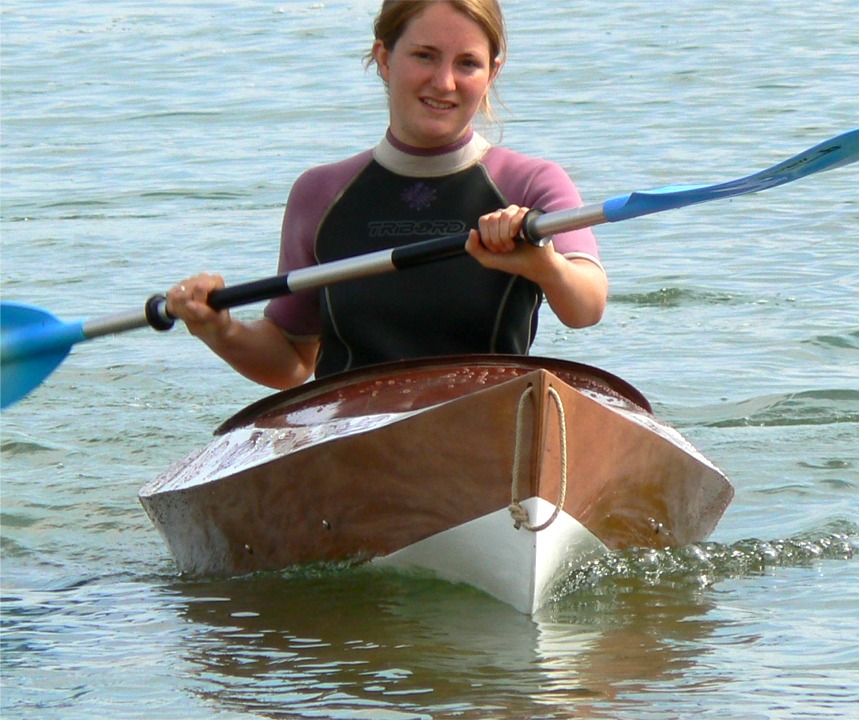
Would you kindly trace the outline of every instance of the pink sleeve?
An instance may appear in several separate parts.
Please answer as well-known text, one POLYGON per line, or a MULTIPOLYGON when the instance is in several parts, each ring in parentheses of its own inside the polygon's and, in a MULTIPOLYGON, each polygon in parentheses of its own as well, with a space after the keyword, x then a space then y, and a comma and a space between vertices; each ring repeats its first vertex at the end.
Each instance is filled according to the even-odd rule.
MULTIPOLYGON (((340 162, 311 169, 300 176, 293 185, 287 203, 282 222, 278 274, 285 274, 296 269, 317 265, 314 251, 317 232, 327 210, 340 194, 344 188, 371 159, 371 150, 340 162)), ((315 339, 321 334, 320 303, 320 294, 318 290, 308 290, 270 300, 263 314, 292 338, 311 340, 315 339)))
MULTIPOLYGON (((484 158, 484 164, 507 203, 540 209, 547 212, 569 209, 583 205, 581 197, 571 178, 560 166, 552 162, 528 157, 505 148, 493 147, 484 158)), ((553 235, 553 244, 556 250, 566 256, 583 256, 599 263, 599 253, 596 239, 590 228, 553 235)))

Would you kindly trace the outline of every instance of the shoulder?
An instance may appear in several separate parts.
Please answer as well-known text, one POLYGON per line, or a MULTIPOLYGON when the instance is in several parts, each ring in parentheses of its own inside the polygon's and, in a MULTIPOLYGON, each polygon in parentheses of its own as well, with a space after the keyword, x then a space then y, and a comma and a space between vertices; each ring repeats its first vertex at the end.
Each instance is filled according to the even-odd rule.
POLYGON ((581 204, 581 199, 573 181, 565 170, 557 163, 541 158, 529 156, 504 147, 494 146, 483 157, 483 164, 492 180, 497 185, 508 202, 531 207, 540 207, 546 210, 552 210, 581 204))
POLYGON ((371 151, 365 151, 347 159, 311 168, 298 177, 291 188, 284 213, 281 234, 281 259, 280 272, 305 266, 313 263, 313 246, 318 226, 325 214, 341 195, 344 189, 372 159, 371 151))
MULTIPOLYGON (((501 147, 493 147, 484 158, 484 166, 491 179, 499 189, 507 203, 552 212, 578 207, 583 204, 581 196, 575 184, 567 172, 557 163, 543 159, 532 157, 501 147)), ((556 234, 553 239, 555 249, 569 258, 581 257, 600 265, 597 243, 591 228, 583 228, 578 230, 556 234)))
POLYGON ((545 159, 524 154, 504 146, 493 145, 489 149, 484 157, 484 161, 487 165, 491 165, 499 169, 506 168, 513 168, 529 170, 535 170, 552 168, 561 169, 557 164, 545 159))
POLYGON ((372 150, 367 150, 343 160, 314 167, 306 171, 299 176, 293 185, 291 195, 299 196, 304 203, 311 198, 317 202, 321 200, 330 202, 342 189, 351 180, 372 161, 372 150))

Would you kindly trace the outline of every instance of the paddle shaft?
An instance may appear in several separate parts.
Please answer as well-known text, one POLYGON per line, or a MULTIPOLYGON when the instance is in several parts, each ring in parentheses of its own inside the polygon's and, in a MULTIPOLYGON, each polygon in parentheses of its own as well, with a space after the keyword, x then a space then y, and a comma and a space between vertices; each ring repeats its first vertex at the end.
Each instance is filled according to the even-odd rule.
MULTIPOLYGON (((457 256, 464 254, 468 234, 463 234, 427 240, 400 247, 378 251, 291 271, 287 273, 224 288, 211 292, 206 302, 215 310, 222 310, 250 304, 301 291, 316 289, 341 282, 404 269, 457 256)), ((527 214, 519 238, 535 246, 544 246, 554 234, 585 228, 610 221, 605 212, 605 202, 549 213, 533 210, 527 214)), ((166 310, 166 299, 162 296, 155 296, 149 300, 156 303, 156 317, 168 321, 170 317, 166 310)), ((148 322, 144 317, 142 324, 134 327, 144 327, 148 322)), ((159 325, 155 329, 170 329, 159 325)))
MULTIPOLYGON (((298 269, 285 274, 217 290, 210 294, 207 302, 213 309, 220 310, 256 302, 287 294, 327 286, 335 283, 412 267, 464 254, 468 234, 464 234, 423 241, 397 248, 379 251, 310 267, 298 269)), ((551 235, 607 222, 602 203, 551 213, 535 211, 527 213, 521 239, 538 246, 545 245, 551 235)))
MULTIPOLYGON (((617 196, 598 204, 547 213, 532 209, 526 216, 521 235, 523 240, 535 245, 545 245, 552 235, 608 222, 615 222, 689 205, 761 191, 813 174, 852 163, 859 159, 859 128, 830 139, 763 171, 738 179, 713 185, 671 186, 617 196)), ((0 403, 3 407, 21 397, 39 384, 63 359, 76 342, 149 326, 160 331, 173 327, 174 318, 167 312, 165 295, 155 295, 147 301, 144 312, 129 312, 92 320, 64 323, 42 309, 5 302, 0 305, 4 317, 0 359, 3 365, 3 397, 0 403)), ((214 309, 221 310, 344 281, 406 268, 464 254, 467 234, 435 239, 297 270, 285 274, 222 289, 211 293, 208 302, 214 309)))
MULTIPOLYGON (((534 245, 544 245, 552 235, 609 222, 616 222, 658 212, 769 189, 815 173, 849 164, 859 159, 859 129, 854 129, 823 142, 795 156, 757 173, 731 181, 709 185, 670 186, 648 191, 637 191, 611 198, 601 203, 548 213, 533 210, 526 216, 521 235, 523 239, 534 245)), ((291 293, 320 287, 342 281, 410 267, 454 256, 463 253, 467 234, 431 240, 293 271, 286 274, 214 291, 209 298, 209 305, 218 310, 256 302, 291 293)))
POLYGON ((384 250, 295 270, 285 274, 217 290, 209 294, 208 305, 217 310, 240 306, 292 293, 326 286, 340 282, 407 268, 464 254, 467 233, 428 240, 396 248, 384 250))
MULTIPOLYGON (((527 214, 521 235, 523 239, 534 245, 544 245, 552 235, 609 222, 616 222, 662 211, 768 189, 812 174, 851 163, 859 159, 859 128, 830 139, 770 168, 743 178, 713 185, 672 186, 613 197, 601 203, 547 213, 535 209, 527 214)), ((225 288, 211 293, 207 301, 213 309, 220 310, 241 306, 301 291, 319 288, 340 282, 403 269, 464 254, 467 234, 434 239, 300 269, 283 274, 225 288)), ((83 323, 83 339, 149 326, 159 330, 171 329, 173 321, 166 308, 166 297, 157 294, 147 301, 145 313, 128 313, 83 323)))
MULTIPOLYGON (((409 268, 464 254, 468 234, 462 234, 423 241, 397 248, 383 250, 292 271, 288 273, 213 291, 206 302, 214 309, 220 310, 253 303, 296 292, 324 287, 340 282, 409 268)), ((607 222, 602 203, 551 213, 544 213, 535 210, 528 213, 521 235, 522 239, 536 246, 545 245, 551 235, 607 222)))

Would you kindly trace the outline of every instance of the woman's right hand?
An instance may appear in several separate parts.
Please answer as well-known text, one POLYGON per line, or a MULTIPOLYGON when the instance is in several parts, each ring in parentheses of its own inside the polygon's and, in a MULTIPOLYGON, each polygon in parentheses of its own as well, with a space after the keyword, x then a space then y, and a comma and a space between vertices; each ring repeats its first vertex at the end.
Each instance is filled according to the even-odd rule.
POLYGON ((228 310, 216 311, 208 305, 207 300, 211 292, 226 287, 223 279, 220 275, 202 274, 187 278, 170 289, 167 294, 167 311, 176 318, 184 321, 190 333, 205 341, 214 340, 225 333, 231 323, 231 318, 228 310))
POLYGON ((211 293, 226 286, 221 275, 203 273, 181 281, 167 292, 167 311, 176 318, 184 321, 190 333, 197 337, 238 372, 253 381, 271 388, 286 389, 304 382, 314 371, 320 343, 316 341, 293 343, 275 323, 266 318, 247 323, 231 317, 228 310, 217 311, 210 307, 207 301, 211 293))

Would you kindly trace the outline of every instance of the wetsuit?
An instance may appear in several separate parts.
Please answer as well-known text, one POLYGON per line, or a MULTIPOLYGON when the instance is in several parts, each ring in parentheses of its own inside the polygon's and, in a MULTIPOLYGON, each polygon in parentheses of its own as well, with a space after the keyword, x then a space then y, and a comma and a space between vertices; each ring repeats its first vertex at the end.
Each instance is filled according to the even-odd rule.
MULTIPOLYGON (((338 163, 317 167, 303 174, 293 186, 284 215, 279 272, 408 244, 433 237, 466 233, 483 214, 514 204, 551 211, 581 205, 581 198, 567 174, 557 165, 490 145, 474 132, 455 145, 434 151, 419 150, 402 145, 389 133, 377 147, 338 163)), ((468 254, 405 270, 339 283, 318 291, 302 292, 271 300, 264 313, 294 341, 322 340, 316 376, 321 377, 341 371, 392 360, 460 353, 526 354, 534 338, 542 293, 538 285, 522 277, 484 268, 468 254)), ((554 236, 554 249, 569 258, 583 257, 599 264, 597 245, 592 233, 586 229, 554 236)))

